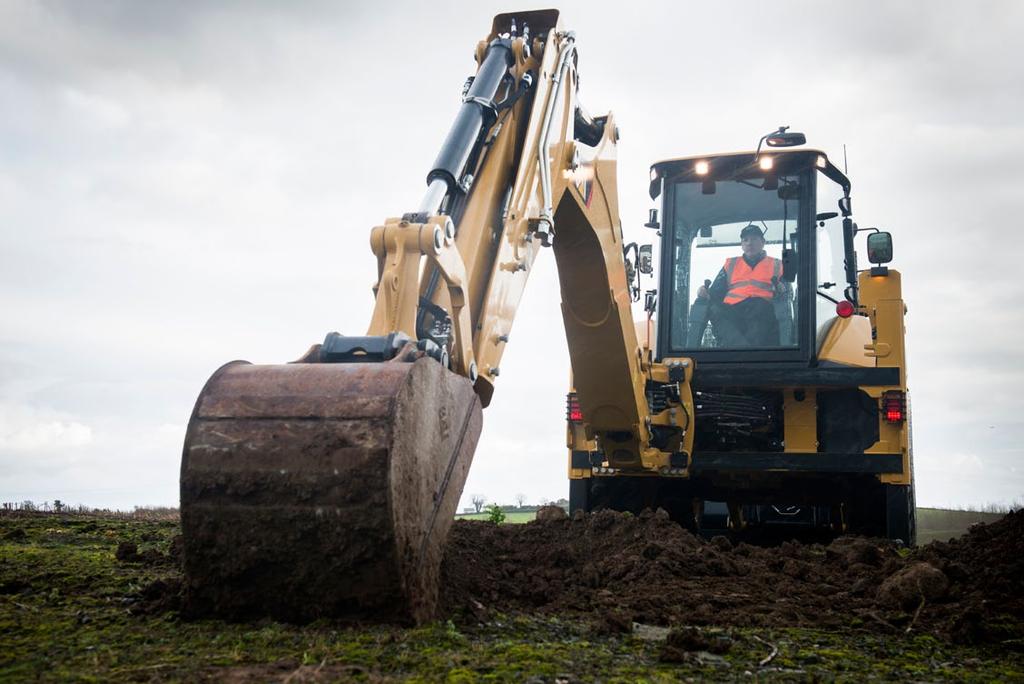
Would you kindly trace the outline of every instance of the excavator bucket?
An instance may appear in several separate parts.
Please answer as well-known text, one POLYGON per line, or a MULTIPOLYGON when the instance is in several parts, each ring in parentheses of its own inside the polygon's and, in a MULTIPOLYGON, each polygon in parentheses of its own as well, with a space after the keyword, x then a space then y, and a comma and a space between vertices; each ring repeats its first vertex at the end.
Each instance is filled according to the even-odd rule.
POLYGON ((187 431, 181 469, 181 514, 183 527, 186 613, 237 619, 266 616, 297 623, 330 616, 356 620, 418 623, 435 617, 441 556, 482 426, 481 406, 470 381, 443 368, 437 361, 424 357, 412 362, 253 364, 237 360, 215 371, 198 398, 187 431))

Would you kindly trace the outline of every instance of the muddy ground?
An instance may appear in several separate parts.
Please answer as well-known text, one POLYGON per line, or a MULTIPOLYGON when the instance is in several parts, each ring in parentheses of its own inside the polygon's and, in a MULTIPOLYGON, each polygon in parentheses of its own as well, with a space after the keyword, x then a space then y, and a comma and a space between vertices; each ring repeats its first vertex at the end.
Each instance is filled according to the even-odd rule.
POLYGON ((1018 512, 954 541, 907 551, 879 541, 849 538, 825 546, 790 544, 768 549, 696 538, 655 512, 636 516, 606 512, 577 518, 498 526, 484 522, 457 522, 445 551, 442 617, 421 627, 347 624, 325 620, 299 626, 265 620, 242 622, 185 619, 181 614, 180 529, 176 521, 129 521, 77 516, 0 514, 0 681, 366 681, 665 682, 685 680, 858 681, 1024 681, 1021 590, 1024 513, 1018 512))
POLYGON ((827 545, 790 542, 764 548, 717 537, 707 541, 672 522, 663 511, 632 514, 606 511, 514 526, 458 521, 449 538, 443 569, 442 599, 448 615, 485 617, 491 612, 523 611, 580 616, 609 631, 625 631, 633 624, 752 627, 864 628, 882 633, 926 633, 954 643, 1004 643, 1013 648, 1024 647, 1024 510, 1011 513, 992 525, 979 525, 960 538, 909 550, 883 540, 843 536, 827 545))

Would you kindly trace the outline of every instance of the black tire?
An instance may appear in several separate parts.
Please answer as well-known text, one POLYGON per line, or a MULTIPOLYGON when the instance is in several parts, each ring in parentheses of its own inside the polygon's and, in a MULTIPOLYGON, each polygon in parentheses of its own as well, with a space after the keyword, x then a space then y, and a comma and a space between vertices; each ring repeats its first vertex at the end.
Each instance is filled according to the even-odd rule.
POLYGON ((861 488, 853 499, 847 502, 846 508, 847 520, 847 528, 850 533, 875 538, 888 538, 887 523, 887 507, 886 492, 883 486, 876 482, 872 484, 861 488))
POLYGON ((570 479, 569 496, 569 515, 572 516, 577 510, 581 510, 586 513, 590 512, 590 485, 591 481, 588 477, 584 479, 570 479))
POLYGON ((916 546, 916 507, 914 487, 910 485, 885 485, 886 515, 886 537, 891 540, 899 540, 908 546, 916 546))

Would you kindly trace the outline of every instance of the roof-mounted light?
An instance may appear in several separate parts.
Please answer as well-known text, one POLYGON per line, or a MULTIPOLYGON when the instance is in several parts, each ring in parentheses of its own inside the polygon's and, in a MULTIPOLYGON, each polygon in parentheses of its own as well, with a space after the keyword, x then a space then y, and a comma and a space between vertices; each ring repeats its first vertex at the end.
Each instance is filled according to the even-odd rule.
POLYGON ((709 171, 709 162, 702 160, 696 162, 694 166, 695 173, 698 175, 707 175, 709 171))
POLYGON ((821 169, 826 168, 827 164, 826 156, 822 155, 818 155, 816 161, 816 166, 821 169))
POLYGON ((774 165, 772 157, 768 156, 760 157, 759 164, 760 170, 768 171, 772 169, 774 165))

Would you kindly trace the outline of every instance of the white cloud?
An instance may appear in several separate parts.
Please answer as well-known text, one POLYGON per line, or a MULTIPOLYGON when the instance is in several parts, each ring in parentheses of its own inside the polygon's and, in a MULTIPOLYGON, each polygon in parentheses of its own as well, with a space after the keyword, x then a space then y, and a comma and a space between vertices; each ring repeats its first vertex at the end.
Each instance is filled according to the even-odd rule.
POLYGON ((93 440, 93 431, 91 427, 81 422, 44 409, 8 404, 0 404, 0 452, 7 451, 30 452, 58 449, 73 449, 90 444, 93 440))
POLYGON ((64 88, 61 94, 64 101, 72 110, 73 115, 87 117, 103 127, 118 128, 128 124, 131 118, 129 113, 125 107, 114 101, 91 93, 87 93, 75 88, 64 88))
POLYGON ((956 452, 944 458, 941 464, 926 461, 918 466, 921 471, 929 471, 939 473, 955 472, 961 475, 974 475, 986 471, 986 465, 982 457, 975 453, 956 452))

